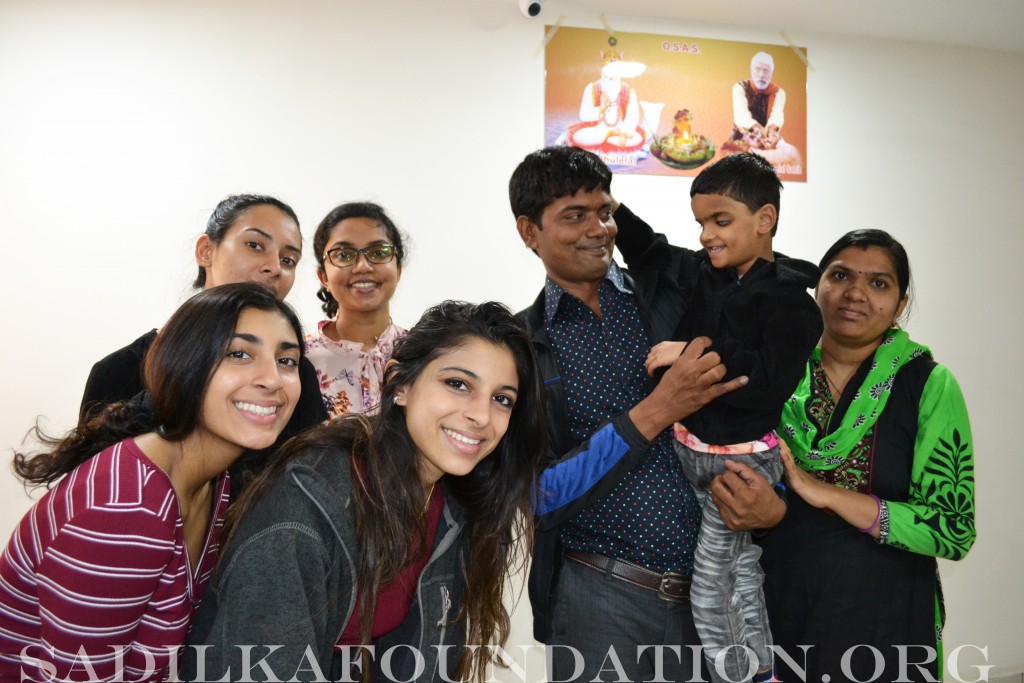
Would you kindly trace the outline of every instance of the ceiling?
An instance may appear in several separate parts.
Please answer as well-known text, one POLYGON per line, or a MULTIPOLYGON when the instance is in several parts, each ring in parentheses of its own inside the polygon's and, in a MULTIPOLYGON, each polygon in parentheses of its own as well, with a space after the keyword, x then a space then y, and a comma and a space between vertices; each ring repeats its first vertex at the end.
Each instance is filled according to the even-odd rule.
POLYGON ((797 40, 801 31, 955 46, 1009 52, 1024 53, 1024 0, 826 0, 550 0, 550 7, 546 7, 539 18, 551 22, 563 11, 568 17, 575 8, 611 15, 645 16, 754 27, 786 32, 797 40))

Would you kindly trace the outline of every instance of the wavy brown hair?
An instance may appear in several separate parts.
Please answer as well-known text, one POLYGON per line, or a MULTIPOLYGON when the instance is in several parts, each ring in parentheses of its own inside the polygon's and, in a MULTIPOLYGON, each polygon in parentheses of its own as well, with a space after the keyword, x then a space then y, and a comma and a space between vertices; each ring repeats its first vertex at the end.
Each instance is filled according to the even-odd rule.
POLYGON ((249 308, 277 312, 288 321, 301 342, 302 332, 297 316, 287 304, 278 300, 269 289, 254 283, 235 283, 211 288, 200 292, 183 303, 163 327, 147 353, 144 365, 144 378, 152 413, 139 396, 129 402, 111 404, 93 415, 88 415, 72 430, 63 437, 48 437, 38 426, 29 432, 49 450, 33 454, 15 452, 13 470, 26 486, 49 486, 102 450, 124 439, 151 431, 156 426, 161 436, 172 441, 181 441, 194 431, 200 423, 203 401, 211 377, 223 359, 242 311, 249 308))
POLYGON ((420 481, 420 456, 407 427, 405 410, 393 402, 400 389, 413 385, 430 362, 476 338, 509 350, 515 361, 520 389, 506 432, 494 451, 465 476, 443 476, 444 491, 464 509, 465 522, 460 549, 464 600, 455 618, 465 632, 467 643, 481 646, 462 651, 455 669, 457 680, 485 681, 488 662, 497 660, 488 644, 505 645, 511 624, 504 599, 508 576, 523 567, 533 543, 533 517, 535 485, 546 449, 544 395, 528 335, 503 305, 492 302, 477 305, 448 301, 429 309, 407 335, 395 344, 392 364, 386 373, 379 414, 347 416, 288 441, 263 474, 233 506, 226 524, 227 543, 245 513, 294 458, 312 450, 329 449, 351 454, 353 462, 352 504, 359 549, 356 583, 359 587, 361 643, 368 645, 380 587, 394 579, 411 560, 425 552, 426 521, 423 512, 428 503, 420 481))

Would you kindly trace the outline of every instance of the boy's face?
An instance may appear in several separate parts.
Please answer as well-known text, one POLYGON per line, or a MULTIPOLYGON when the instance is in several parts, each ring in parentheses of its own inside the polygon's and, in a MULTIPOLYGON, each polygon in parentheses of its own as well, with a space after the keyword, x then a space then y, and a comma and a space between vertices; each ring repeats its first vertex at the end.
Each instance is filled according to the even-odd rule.
POLYGON ((695 218, 702 229, 700 240, 709 255, 712 266, 719 269, 735 268, 740 276, 744 275, 759 257, 771 261, 771 231, 776 219, 776 209, 768 203, 753 213, 745 204, 727 196, 711 194, 695 194, 691 200, 691 207, 695 218))

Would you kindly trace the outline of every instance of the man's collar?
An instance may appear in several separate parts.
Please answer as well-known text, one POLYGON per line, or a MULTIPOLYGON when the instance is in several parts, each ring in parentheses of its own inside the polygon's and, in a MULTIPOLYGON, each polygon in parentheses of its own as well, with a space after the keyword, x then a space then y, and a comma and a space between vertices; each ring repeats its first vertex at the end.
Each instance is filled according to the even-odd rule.
MULTIPOLYGON (((549 323, 557 316, 563 297, 567 292, 549 277, 547 276, 544 289, 545 295, 545 314, 544 318, 545 324, 549 323)), ((619 291, 625 294, 633 294, 626 283, 624 274, 617 264, 613 261, 602 281, 609 283, 619 291)))
POLYGON ((613 261, 610 265, 609 270, 604 279, 610 281, 621 293, 630 294, 632 293, 626 284, 624 274, 617 264, 613 261))

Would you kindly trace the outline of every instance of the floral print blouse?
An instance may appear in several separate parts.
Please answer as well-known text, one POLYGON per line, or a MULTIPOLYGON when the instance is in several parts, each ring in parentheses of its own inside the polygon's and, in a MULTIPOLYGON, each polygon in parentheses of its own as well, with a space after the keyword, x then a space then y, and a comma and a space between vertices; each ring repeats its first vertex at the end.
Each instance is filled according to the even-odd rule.
POLYGON ((334 324, 334 320, 324 320, 319 323, 315 332, 307 333, 304 340, 306 356, 315 367, 324 403, 330 420, 348 413, 374 412, 379 405, 385 364, 390 360, 395 342, 406 334, 406 330, 391 322, 378 338, 375 345, 365 350, 363 344, 345 340, 335 341, 326 336, 323 327, 334 324))

